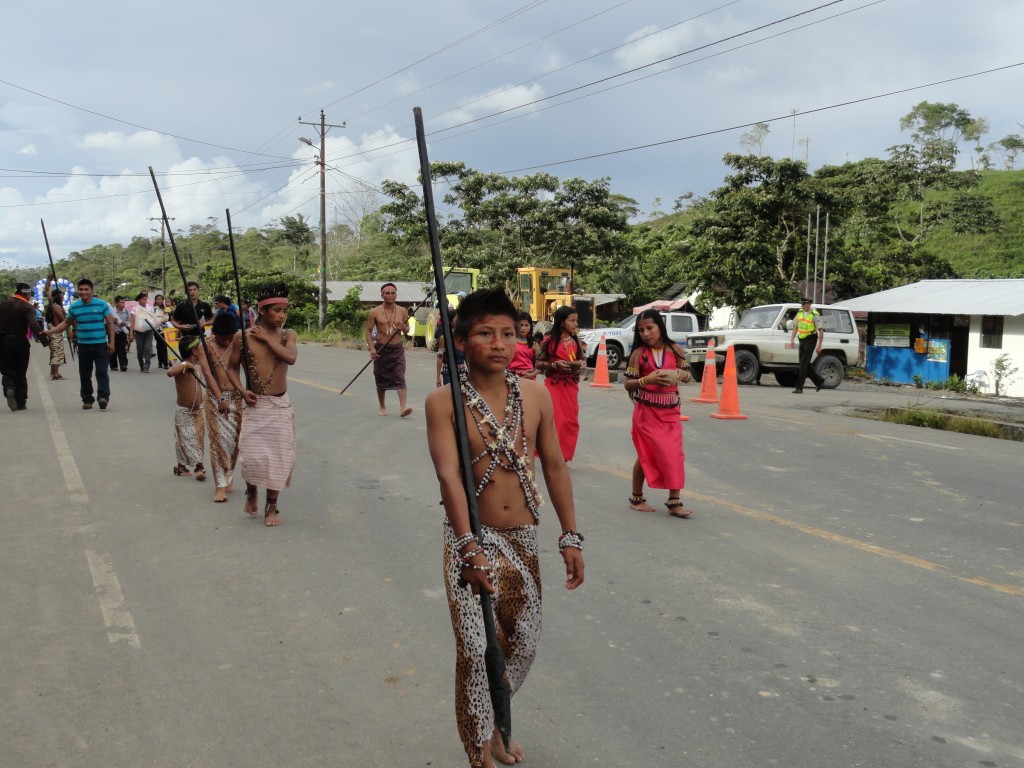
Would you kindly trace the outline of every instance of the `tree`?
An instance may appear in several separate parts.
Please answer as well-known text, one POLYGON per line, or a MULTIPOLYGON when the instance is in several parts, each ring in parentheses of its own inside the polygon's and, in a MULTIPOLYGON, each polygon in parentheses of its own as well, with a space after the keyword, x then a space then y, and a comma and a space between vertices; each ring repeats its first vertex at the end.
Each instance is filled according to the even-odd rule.
POLYGON ((1010 134, 995 142, 989 145, 988 149, 996 153, 1002 157, 1004 170, 1013 170, 1017 158, 1024 149, 1024 137, 1020 134, 1010 134))
MULTIPOLYGON (((445 263, 482 269, 484 282, 499 286, 514 279, 516 267, 528 265, 575 266, 581 271, 580 280, 586 280, 587 269, 597 269, 603 260, 614 259, 623 234, 628 228, 628 217, 636 208, 636 201, 611 193, 608 179, 589 181, 574 178, 562 182, 548 173, 517 177, 481 173, 458 162, 436 162, 431 164, 431 177, 439 184, 446 183, 449 189, 442 200, 448 215, 439 215, 439 236, 445 263)), ((404 251, 411 262, 423 261, 425 269, 429 255, 422 201, 408 186, 387 180, 382 187, 391 200, 380 208, 380 228, 391 245, 404 251)))
POLYGON ((776 160, 765 156, 727 154, 722 160, 734 172, 726 176, 724 185, 710 194, 708 198, 693 206, 692 245, 684 270, 695 288, 701 291, 701 303, 708 308, 725 304, 745 308, 750 306, 793 298, 797 277, 803 277, 804 256, 798 250, 801 225, 814 204, 812 189, 805 164, 791 159, 776 160))
POLYGON ((740 138, 740 144, 746 150, 748 154, 755 154, 759 156, 763 154, 763 147, 764 141, 770 130, 768 123, 758 122, 749 131, 742 134, 740 138))

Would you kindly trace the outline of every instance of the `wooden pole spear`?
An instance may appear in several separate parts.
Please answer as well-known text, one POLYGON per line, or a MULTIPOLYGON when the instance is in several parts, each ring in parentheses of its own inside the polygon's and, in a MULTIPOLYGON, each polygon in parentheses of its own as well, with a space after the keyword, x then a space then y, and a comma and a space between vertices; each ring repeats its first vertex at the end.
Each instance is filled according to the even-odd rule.
MULTIPOLYGON (((54 286, 55 290, 57 287, 57 276, 49 242, 43 219, 40 219, 40 222, 48 254, 54 286)), ((74 347, 71 341, 69 337, 67 346, 71 354, 72 359, 75 360, 74 347)))
POLYGON ((208 361, 213 359, 209 355, 206 343, 204 330, 195 304, 190 301, 188 294, 188 283, 176 245, 156 178, 153 168, 149 166, 149 171, 161 211, 163 225, 166 229, 174 257, 177 264, 182 281, 185 294, 184 299, 191 308, 202 347, 208 361))
POLYGON ((231 254, 234 278, 236 289, 236 300, 238 301, 239 317, 242 326, 241 335, 242 366, 244 370, 246 386, 247 389, 252 390, 250 375, 250 359, 246 339, 246 328, 241 316, 241 305, 242 299, 241 294, 240 281, 232 229, 230 210, 225 210, 228 229, 230 253, 231 254))
MULTIPOLYGON (((450 317, 446 302, 440 301, 440 306, 445 346, 445 354, 450 374, 450 385, 463 480, 468 506, 470 529, 479 542, 483 544, 476 496, 464 403, 459 377, 450 317)), ((503 652, 497 638, 491 595, 481 590, 479 594, 486 639, 485 663, 496 727, 501 736, 507 750, 511 736, 511 692, 505 677, 505 664, 503 652)), ((439 296, 444 294, 443 269, 431 182, 430 170, 421 108, 415 107, 414 113, 425 209, 432 256, 436 290, 439 296)))

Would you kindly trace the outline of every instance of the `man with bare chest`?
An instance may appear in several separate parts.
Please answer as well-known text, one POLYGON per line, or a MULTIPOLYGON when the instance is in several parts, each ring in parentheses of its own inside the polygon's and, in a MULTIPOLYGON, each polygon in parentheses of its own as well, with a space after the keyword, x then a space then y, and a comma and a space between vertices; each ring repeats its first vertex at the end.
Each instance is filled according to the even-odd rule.
POLYGON ((413 409, 406 404, 407 390, 405 378, 406 364, 403 334, 408 333, 408 314, 406 309, 397 304, 397 287, 391 282, 384 284, 381 289, 383 303, 371 311, 368 317, 365 334, 373 366, 379 404, 379 415, 386 415, 385 394, 387 390, 398 390, 401 418, 410 415, 413 409))
MULTIPOLYGON (((245 332, 249 358, 246 362, 251 384, 243 393, 246 405, 239 437, 238 454, 243 479, 246 484, 244 511, 253 518, 257 515, 259 486, 266 489, 264 519, 266 527, 281 525, 278 497, 281 489, 289 485, 295 462, 295 416, 287 391, 287 370, 297 359, 296 335, 283 327, 288 315, 287 289, 281 286, 262 296, 258 303, 258 318, 255 325, 245 332)), ((237 370, 241 360, 241 336, 233 342, 228 370, 237 370)))

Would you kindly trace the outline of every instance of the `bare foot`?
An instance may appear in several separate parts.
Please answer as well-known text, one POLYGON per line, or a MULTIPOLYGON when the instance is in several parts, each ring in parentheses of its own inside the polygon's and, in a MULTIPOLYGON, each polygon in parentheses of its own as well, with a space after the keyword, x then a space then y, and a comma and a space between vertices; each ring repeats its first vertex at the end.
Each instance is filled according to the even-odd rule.
POLYGON ((386 416, 387 412, 386 408, 382 407, 378 409, 378 415, 381 416, 386 416))
POLYGON ((195 479, 200 482, 206 480, 206 475, 205 470, 202 465, 198 465, 195 469, 195 479))
POLYGON ((503 764, 510 765, 524 761, 524 752, 521 746, 513 739, 509 739, 509 749, 506 751, 499 732, 495 729, 491 739, 490 748, 490 752, 494 759, 503 764))
POLYGON ((688 518, 692 515, 693 511, 685 507, 680 499, 676 498, 670 498, 666 503, 669 515, 680 518, 688 518))
POLYGON ((401 412, 400 416, 403 418, 408 416, 412 414, 414 408, 410 407, 405 407, 401 412))
POLYGON ((636 495, 631 498, 630 503, 631 509, 642 512, 648 513, 652 513, 656 511, 654 507, 647 503, 647 501, 642 496, 636 495))
POLYGON ((222 503, 227 501, 227 491, 226 487, 216 487, 213 499, 214 502, 218 503, 222 503))
POLYGON ((282 522, 280 518, 276 503, 268 503, 265 507, 265 526, 272 527, 281 525, 282 522))
POLYGON ((245 495, 245 504, 242 510, 249 516, 255 518, 257 515, 258 509, 257 492, 255 488, 250 491, 247 487, 245 495))
POLYGON ((235 488, 232 480, 226 487, 226 492, 230 494, 234 492, 235 488))
POLYGON ((173 471, 176 476, 187 477, 191 477, 191 472, 184 466, 179 464, 175 467, 173 471))

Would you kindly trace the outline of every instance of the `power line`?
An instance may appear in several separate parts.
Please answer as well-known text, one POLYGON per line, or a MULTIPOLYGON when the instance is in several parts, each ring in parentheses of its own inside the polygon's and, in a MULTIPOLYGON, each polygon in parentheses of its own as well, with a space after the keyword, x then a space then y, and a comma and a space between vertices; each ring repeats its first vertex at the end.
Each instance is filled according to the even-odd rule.
POLYGON ((333 106, 392 78, 426 61, 450 50, 547 2, 549 0, 533 0, 533 1, 478 29, 461 38, 460 38, 381 78, 357 89, 325 105, 324 108, 333 106))
POLYGON ((436 131, 428 135, 434 135, 452 130, 529 106, 631 74, 720 44, 797 18, 845 1, 846 0, 833 0, 827 3, 747 30, 664 58, 605 77, 567 89, 551 95, 470 120, 436 131))
MULTIPOLYGON (((373 108, 367 110, 350 118, 350 120, 357 120, 378 110, 427 91, 437 86, 480 68, 486 65, 569 30, 628 4, 634 0, 623 0, 616 4, 559 29, 512 49, 506 51, 442 79, 373 108)), ((733 4, 742 0, 733 0, 729 5, 733 4)))
MULTIPOLYGON (((251 155, 260 154, 240 149, 175 134, 135 123, 82 107, 30 89, 5 80, 0 79, 0 83, 8 86, 73 109, 132 127, 188 142, 230 151, 246 153, 251 155)), ((266 154, 262 156, 283 160, 290 160, 286 157, 266 154)))
MULTIPOLYGON (((573 158, 504 171, 496 172, 502 175, 529 171, 647 149, 752 127, 760 123, 769 123, 792 119, 792 115, 788 113, 786 115, 767 118, 723 128, 711 130, 676 138, 573 158)), ((989 74, 1017 67, 1024 66, 1023 61, 981 71, 905 88, 825 106, 800 111, 800 117, 808 115, 854 105, 880 99, 989 74)))

